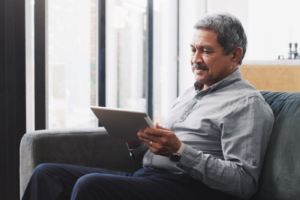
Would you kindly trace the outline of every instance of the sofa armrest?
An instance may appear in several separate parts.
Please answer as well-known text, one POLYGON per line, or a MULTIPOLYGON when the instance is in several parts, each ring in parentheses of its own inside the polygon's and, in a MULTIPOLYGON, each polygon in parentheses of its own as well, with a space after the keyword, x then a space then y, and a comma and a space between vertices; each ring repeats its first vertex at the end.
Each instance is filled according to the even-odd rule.
POLYGON ((104 128, 95 128, 91 129, 75 129, 53 130, 44 130, 27 133, 22 137, 20 148, 20 195, 22 196, 31 175, 35 167, 42 163, 58 163, 69 164, 92 167, 104 168, 121 171, 132 172, 138 169, 137 165, 132 160, 126 145, 124 141, 115 139, 109 136, 104 128))

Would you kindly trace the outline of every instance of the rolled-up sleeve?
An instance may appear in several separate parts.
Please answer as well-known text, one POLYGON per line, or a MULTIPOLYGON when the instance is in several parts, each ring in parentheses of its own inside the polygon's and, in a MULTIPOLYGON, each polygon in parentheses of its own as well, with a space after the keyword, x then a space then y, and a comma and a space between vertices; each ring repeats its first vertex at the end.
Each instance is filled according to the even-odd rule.
POLYGON ((187 146, 180 161, 177 166, 189 173, 193 178, 199 180, 209 187, 238 197, 241 199, 249 199, 257 190, 258 181, 274 121, 273 113, 262 97, 256 96, 248 96, 233 109, 228 111, 226 115, 219 119, 217 123, 221 133, 221 142, 224 159, 220 159, 187 146))

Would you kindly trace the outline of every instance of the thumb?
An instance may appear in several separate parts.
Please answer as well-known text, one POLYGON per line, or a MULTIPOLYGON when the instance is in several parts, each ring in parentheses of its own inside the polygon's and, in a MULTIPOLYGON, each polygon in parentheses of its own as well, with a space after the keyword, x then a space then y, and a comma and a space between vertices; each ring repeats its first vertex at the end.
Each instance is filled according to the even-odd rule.
POLYGON ((162 129, 166 130, 166 128, 161 127, 156 121, 155 125, 156 129, 162 129))

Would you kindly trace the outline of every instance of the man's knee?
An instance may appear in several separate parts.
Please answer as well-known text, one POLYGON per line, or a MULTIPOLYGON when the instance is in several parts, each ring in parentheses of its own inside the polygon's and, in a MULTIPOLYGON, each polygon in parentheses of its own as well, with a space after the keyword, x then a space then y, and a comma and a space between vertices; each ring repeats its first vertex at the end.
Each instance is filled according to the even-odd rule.
POLYGON ((99 180, 99 174, 93 173, 89 174, 83 176, 78 179, 74 187, 74 189, 81 190, 85 190, 92 189, 96 184, 95 184, 97 180, 97 184, 100 184, 102 182, 100 181, 99 180))
POLYGON ((82 198, 89 199, 93 199, 97 197, 97 199, 105 199, 108 193, 109 195, 113 189, 112 185, 114 185, 114 177, 113 175, 109 175, 96 173, 92 173, 83 176, 77 180, 72 192, 72 198, 70 199, 84 199, 82 198))
POLYGON ((33 174, 34 175, 40 175, 53 170, 55 164, 49 163, 44 163, 39 165, 34 169, 33 174))

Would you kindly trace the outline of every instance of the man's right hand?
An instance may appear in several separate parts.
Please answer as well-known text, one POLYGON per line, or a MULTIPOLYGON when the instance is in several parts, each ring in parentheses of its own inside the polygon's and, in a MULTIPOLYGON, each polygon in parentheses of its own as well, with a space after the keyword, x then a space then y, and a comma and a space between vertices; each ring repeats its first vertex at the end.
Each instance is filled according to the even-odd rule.
POLYGON ((130 149, 134 149, 140 146, 143 142, 144 141, 137 141, 129 140, 125 140, 125 141, 128 145, 130 149))

